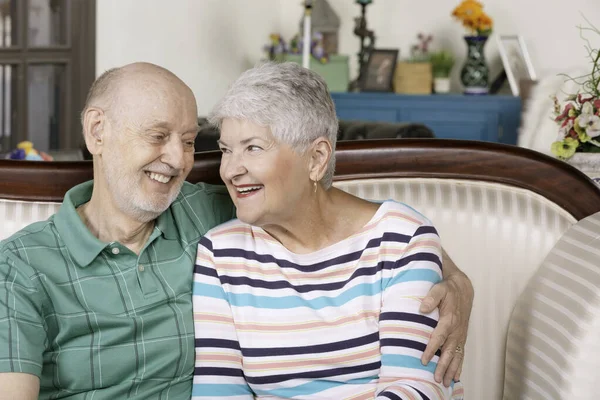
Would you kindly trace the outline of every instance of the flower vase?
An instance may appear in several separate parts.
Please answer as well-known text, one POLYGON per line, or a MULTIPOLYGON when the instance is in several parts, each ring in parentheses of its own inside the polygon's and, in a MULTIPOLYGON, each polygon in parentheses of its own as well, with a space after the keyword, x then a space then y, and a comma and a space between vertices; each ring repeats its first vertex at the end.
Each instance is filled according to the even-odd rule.
POLYGON ((566 162, 575 167, 587 175, 596 182, 600 184, 600 153, 592 153, 576 152, 573 156, 566 160, 566 162))
POLYGON ((488 36, 465 36, 464 38, 467 44, 467 57, 464 65, 461 70, 461 81, 464 86, 464 94, 487 94, 488 90, 489 70, 485 60, 484 49, 488 36))

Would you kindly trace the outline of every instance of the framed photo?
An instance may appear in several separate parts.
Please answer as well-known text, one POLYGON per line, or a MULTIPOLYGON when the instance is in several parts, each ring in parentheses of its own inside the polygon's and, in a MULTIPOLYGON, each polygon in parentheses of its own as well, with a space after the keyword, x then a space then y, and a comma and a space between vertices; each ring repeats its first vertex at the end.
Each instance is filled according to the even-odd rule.
POLYGON ((525 79, 533 81, 537 79, 528 51, 522 36, 518 35, 496 35, 499 52, 510 87, 511 91, 514 96, 519 96, 520 92, 519 87, 520 81, 525 79))
POLYGON ((398 49, 373 49, 366 64, 361 81, 360 88, 361 91, 372 91, 389 92, 393 91, 393 82, 395 69, 399 51, 398 49))

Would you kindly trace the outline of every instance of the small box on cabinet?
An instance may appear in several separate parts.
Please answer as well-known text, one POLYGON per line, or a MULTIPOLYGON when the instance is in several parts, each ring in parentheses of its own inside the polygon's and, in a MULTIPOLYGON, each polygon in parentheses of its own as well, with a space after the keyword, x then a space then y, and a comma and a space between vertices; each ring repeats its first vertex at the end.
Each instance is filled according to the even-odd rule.
MULTIPOLYGON (((346 55, 330 55, 328 62, 323 63, 311 56, 310 65, 310 69, 323 77, 326 82, 330 92, 347 92, 349 83, 349 57, 346 55)), ((286 61, 294 62, 298 64, 302 65, 302 55, 288 54, 286 57, 286 61)))
POLYGON ((394 81, 394 92, 401 94, 431 94, 433 81, 432 68, 430 63, 412 62, 399 62, 396 67, 394 81))

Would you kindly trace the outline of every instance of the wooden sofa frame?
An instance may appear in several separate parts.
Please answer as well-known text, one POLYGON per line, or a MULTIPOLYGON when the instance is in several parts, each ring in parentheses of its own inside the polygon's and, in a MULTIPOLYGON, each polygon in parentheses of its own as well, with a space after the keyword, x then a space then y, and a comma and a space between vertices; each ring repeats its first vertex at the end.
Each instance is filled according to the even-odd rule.
MULTIPOLYGON (((374 178, 434 178, 478 180, 505 184, 522 188, 535 192, 555 203, 579 220, 600 210, 600 188, 583 173, 567 164, 537 152, 513 146, 484 142, 438 139, 391 139, 339 142, 337 150, 336 181, 374 178)), ((41 162, 0 160, 0 198, 14 200, 60 202, 67 190, 77 184, 93 178, 92 161, 60 162, 41 162)), ((220 151, 196 153, 193 168, 188 178, 190 182, 222 183, 219 176, 220 151)))

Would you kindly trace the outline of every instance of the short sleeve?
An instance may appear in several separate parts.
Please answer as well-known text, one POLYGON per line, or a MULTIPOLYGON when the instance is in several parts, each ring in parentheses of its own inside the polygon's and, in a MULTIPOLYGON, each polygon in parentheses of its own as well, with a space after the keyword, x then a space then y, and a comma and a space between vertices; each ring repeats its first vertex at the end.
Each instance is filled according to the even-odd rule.
POLYGON ((43 297, 34 281, 44 277, 31 277, 24 271, 29 271, 30 267, 23 261, 11 255, 0 254, 0 372, 21 372, 41 376, 43 355, 47 342, 47 333, 44 323, 42 301, 43 297))

